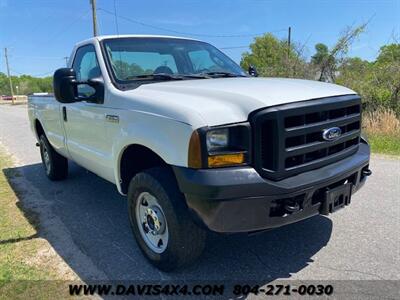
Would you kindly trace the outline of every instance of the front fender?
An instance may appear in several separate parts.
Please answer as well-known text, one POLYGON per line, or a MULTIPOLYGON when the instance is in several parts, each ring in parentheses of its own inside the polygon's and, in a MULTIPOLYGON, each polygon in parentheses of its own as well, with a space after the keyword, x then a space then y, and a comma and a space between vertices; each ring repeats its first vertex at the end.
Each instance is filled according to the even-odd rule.
POLYGON ((147 147, 163 159, 167 164, 185 167, 187 166, 188 146, 193 129, 190 125, 171 119, 163 117, 135 112, 128 117, 120 116, 120 123, 119 130, 111 133, 114 140, 112 152, 113 154, 114 169, 117 186, 121 194, 121 185, 120 164, 123 153, 128 146, 136 144, 147 147))

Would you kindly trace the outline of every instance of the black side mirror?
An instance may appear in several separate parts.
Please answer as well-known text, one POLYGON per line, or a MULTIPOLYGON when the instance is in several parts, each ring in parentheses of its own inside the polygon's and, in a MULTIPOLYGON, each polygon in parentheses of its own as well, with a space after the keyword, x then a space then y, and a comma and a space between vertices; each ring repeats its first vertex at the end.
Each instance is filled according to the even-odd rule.
POLYGON ((76 72, 71 68, 62 68, 55 71, 53 78, 53 86, 55 97, 59 102, 64 103, 70 103, 76 101, 77 89, 76 72))
POLYGON ((258 77, 258 73, 255 67, 256 66, 250 65, 248 69, 248 74, 253 77, 258 77))
POLYGON ((55 97, 59 102, 64 103, 70 103, 78 101, 85 101, 99 103, 104 103, 104 82, 102 76, 91 79, 87 81, 77 81, 75 71, 71 68, 62 68, 57 70, 54 74, 53 79, 53 85, 55 97), (87 85, 93 88, 96 91, 91 95, 81 95, 78 91, 78 85, 87 85))
POLYGON ((87 99, 82 99, 85 100, 86 100, 90 102, 103 103, 104 101, 104 82, 103 77, 99 76, 100 77, 93 78, 88 80, 86 83, 87 84, 95 89, 95 93, 92 95, 87 99))

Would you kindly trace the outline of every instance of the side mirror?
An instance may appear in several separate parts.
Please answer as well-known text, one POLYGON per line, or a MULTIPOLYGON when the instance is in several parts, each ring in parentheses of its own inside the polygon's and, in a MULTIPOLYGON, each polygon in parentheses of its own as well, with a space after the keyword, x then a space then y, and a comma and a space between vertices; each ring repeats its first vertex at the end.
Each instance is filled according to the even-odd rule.
POLYGON ((55 97, 59 102, 64 103, 70 103, 78 101, 85 101, 97 103, 104 103, 104 82, 102 76, 98 77, 84 81, 77 81, 75 71, 71 68, 62 68, 57 70, 54 74, 53 79, 53 85, 55 97), (81 91, 84 90, 88 90, 88 86, 94 89, 94 91, 87 94, 81 91))
POLYGON ((71 68, 62 68, 55 71, 53 78, 53 86, 55 97, 59 102, 64 103, 70 103, 76 101, 77 89, 76 72, 71 68))
POLYGON ((91 102, 100 103, 104 103, 104 82, 103 77, 99 76, 100 77, 93 78, 88 80, 86 83, 88 85, 95 89, 95 93, 86 99, 82 99, 80 100, 85 100, 91 102))
POLYGON ((255 67, 256 66, 250 65, 248 69, 248 74, 253 77, 258 77, 258 73, 255 67))

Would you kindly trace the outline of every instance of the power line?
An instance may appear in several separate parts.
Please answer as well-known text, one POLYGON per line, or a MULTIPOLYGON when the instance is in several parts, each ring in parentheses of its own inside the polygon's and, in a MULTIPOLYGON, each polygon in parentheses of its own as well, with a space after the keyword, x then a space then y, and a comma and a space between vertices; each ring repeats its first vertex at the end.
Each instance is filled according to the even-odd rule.
POLYGON ((12 54, 8 56, 12 59, 13 58, 23 58, 36 59, 40 59, 51 60, 49 59, 59 60, 64 59, 64 58, 48 56, 29 56, 13 55, 12 54))
MULTIPOLYGON (((64 33, 68 31, 72 26, 90 13, 90 9, 86 9, 82 14, 80 14, 75 18, 66 26, 56 34, 47 39, 49 44, 58 38, 65 36, 64 33)), ((49 75, 53 73, 52 71, 50 72, 43 73, 37 74, 32 74, 29 76, 35 77, 39 77, 49 75)), ((12 70, 13 72, 18 74, 21 75, 26 75, 26 73, 24 73, 18 72, 13 69, 12 70)), ((35 58, 42 59, 50 59, 50 57, 37 57, 35 58)), ((55 57, 51 57, 51 59, 56 59, 60 60, 65 58, 55 57)), ((11 56, 14 57, 23 57, 21 56, 11 56)), ((28 58, 32 58, 34 57, 30 57, 28 58)))
POLYGON ((63 29, 57 32, 57 34, 50 36, 52 37, 48 39, 48 43, 52 42, 58 38, 63 37, 65 37, 64 33, 65 33, 72 28, 73 25, 82 19, 82 18, 87 16, 90 12, 90 10, 88 9, 81 14, 74 18, 72 22, 70 22, 66 27, 65 25, 65 29, 63 29))
POLYGON ((250 45, 242 45, 244 46, 239 46, 223 47, 219 47, 219 49, 223 50, 238 49, 249 48, 250 45))
MULTIPOLYGON (((262 35, 266 33, 267 32, 258 33, 244 34, 216 35, 200 33, 195 33, 179 31, 174 30, 161 27, 147 23, 142 22, 128 17, 119 15, 118 18, 122 19, 126 21, 147 27, 163 31, 178 34, 192 36, 206 37, 215 38, 231 38, 248 37, 252 37, 262 35)), ((98 8, 97 10, 102 11, 108 14, 116 16, 114 15, 116 14, 108 10, 102 8, 98 8)), ((279 30, 269 31, 270 32, 280 32, 288 30, 286 29, 277 29, 279 30)))
POLYGON ((19 76, 24 75, 34 77, 39 77, 49 75, 55 73, 52 71, 42 73, 34 74, 30 74, 19 72, 14 69, 11 69, 12 72, 19 75, 19 76))

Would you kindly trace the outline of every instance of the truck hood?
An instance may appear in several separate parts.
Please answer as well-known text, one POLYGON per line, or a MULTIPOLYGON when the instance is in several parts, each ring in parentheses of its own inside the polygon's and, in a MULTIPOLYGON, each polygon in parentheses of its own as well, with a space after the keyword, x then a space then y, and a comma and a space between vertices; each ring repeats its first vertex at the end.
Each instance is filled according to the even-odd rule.
POLYGON ((173 81, 142 85, 138 88, 128 92, 148 99, 153 105, 152 110, 159 107, 159 114, 190 124, 195 127, 212 126, 246 121, 250 112, 258 109, 288 103, 313 99, 343 95, 356 94, 351 90, 341 86, 315 81, 295 79, 273 78, 220 78, 216 79, 204 79, 173 81))

